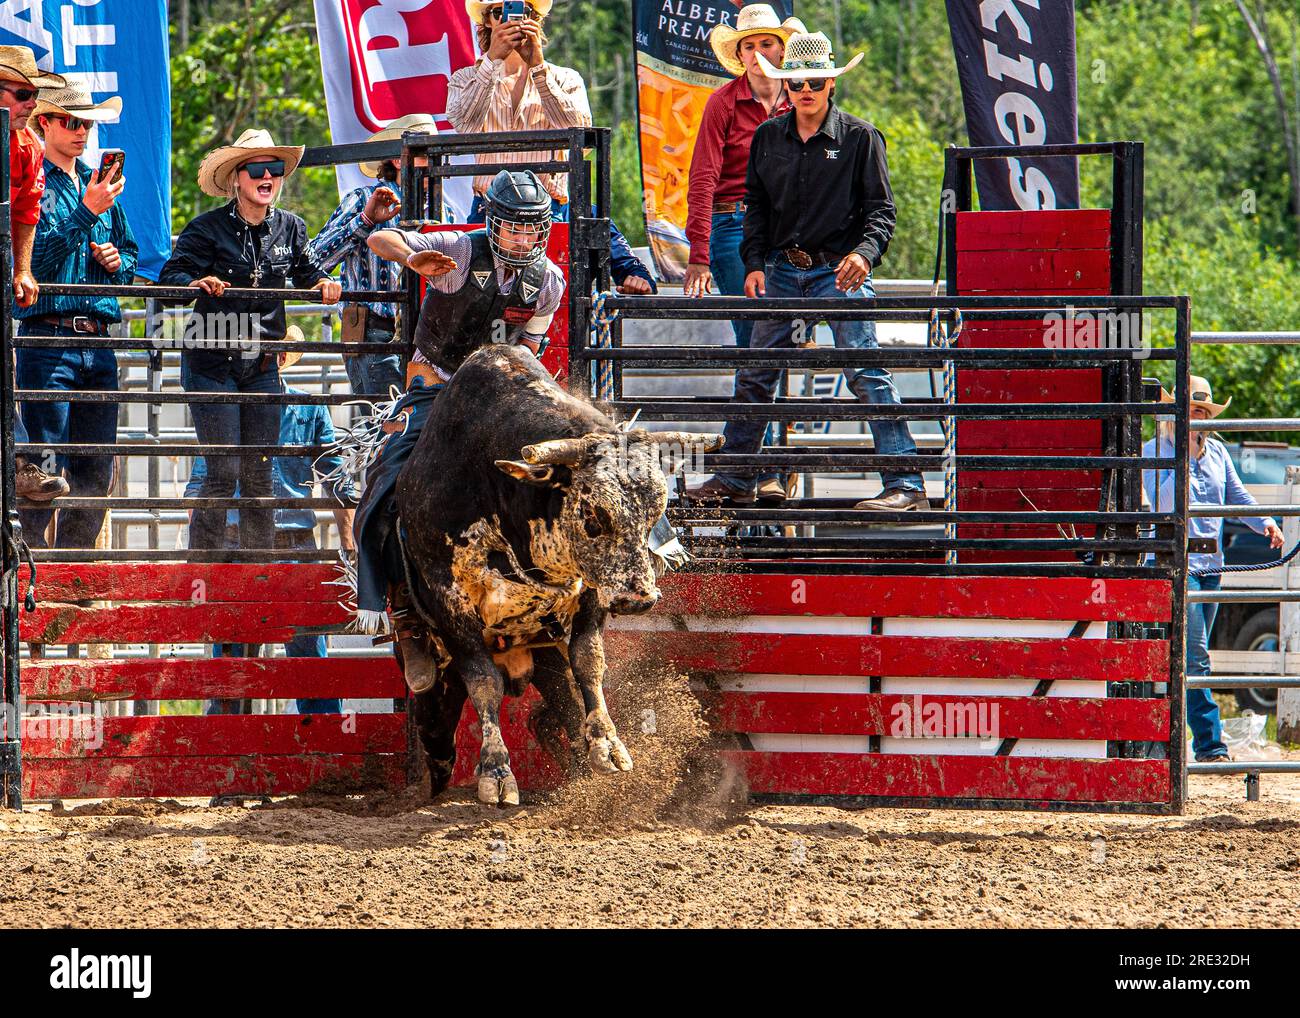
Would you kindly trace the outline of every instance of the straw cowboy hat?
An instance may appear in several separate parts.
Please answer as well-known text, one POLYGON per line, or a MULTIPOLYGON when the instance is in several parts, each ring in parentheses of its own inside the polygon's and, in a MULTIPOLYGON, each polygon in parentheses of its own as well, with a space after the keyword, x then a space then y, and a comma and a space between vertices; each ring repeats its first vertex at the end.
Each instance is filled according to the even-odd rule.
POLYGON ((119 119, 122 109, 122 98, 114 96, 99 104, 95 104, 89 92, 75 84, 61 89, 45 89, 40 92, 31 117, 48 116, 67 116, 89 121, 105 121, 119 119))
MULTIPOLYGON (((477 25, 483 23, 483 12, 487 9, 501 4, 502 0, 466 0, 465 5, 466 12, 471 21, 477 25)), ((526 0, 527 4, 535 10, 539 18, 545 18, 549 13, 553 4, 553 0, 526 0)))
MULTIPOLYGON (((283 351, 278 353, 278 363, 281 370, 287 369, 300 361, 303 356, 303 350, 283 351)), ((288 325, 283 339, 287 342, 303 342, 305 338, 302 329, 296 325, 288 325)))
POLYGON ((231 180, 240 165, 260 159, 285 160, 285 177, 294 172, 304 153, 304 146, 277 146, 268 132, 260 129, 250 129, 243 132, 233 144, 216 149, 206 155, 201 163, 198 174, 198 184, 203 192, 214 197, 230 197, 231 180))
MULTIPOLYGON (((370 136, 366 142, 379 142, 399 139, 407 132, 415 132, 425 134, 437 134, 438 132, 433 116, 428 114, 410 114, 389 122, 386 127, 370 136)), ((381 171, 383 160, 359 163, 361 172, 368 177, 377 178, 381 171)))
MULTIPOLYGON (((1190 407, 1200 407, 1206 410, 1212 418, 1217 417, 1229 407, 1231 402, 1230 396, 1224 404, 1218 404, 1213 401, 1212 389, 1208 380, 1200 376, 1189 376, 1190 407)), ((1161 402, 1170 403, 1175 402, 1174 396, 1162 387, 1161 392, 1161 402)))
POLYGON ((39 69, 33 52, 29 48, 18 46, 0 46, 0 80, 17 81, 24 81, 36 89, 53 88, 65 88, 68 83, 63 76, 39 69))
POLYGON ((767 77, 783 79, 835 78, 856 66, 863 58, 863 53, 857 53, 844 67, 836 67, 831 49, 831 40, 823 33, 795 33, 787 40, 781 69, 777 69, 761 54, 755 55, 763 72, 767 77))
POLYGON ((738 44, 746 37, 760 35, 774 35, 786 43, 793 34, 806 32, 806 27, 798 18, 792 17, 781 22, 773 7, 768 4, 750 4, 743 7, 737 15, 735 27, 719 24, 710 31, 708 40, 719 63, 735 78, 745 74, 745 68, 738 56, 738 44))

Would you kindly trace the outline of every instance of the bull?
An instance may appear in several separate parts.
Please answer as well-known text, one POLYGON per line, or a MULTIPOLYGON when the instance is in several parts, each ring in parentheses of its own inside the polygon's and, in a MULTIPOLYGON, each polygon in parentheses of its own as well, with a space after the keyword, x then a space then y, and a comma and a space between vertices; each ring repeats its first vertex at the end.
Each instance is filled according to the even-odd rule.
POLYGON ((495 345, 478 350, 465 361, 439 395, 395 487, 405 584, 393 589, 399 657, 414 698, 415 717, 435 796, 448 785, 456 760, 455 732, 467 695, 481 722, 482 743, 476 771, 479 801, 495 805, 518 805, 520 795, 499 721, 503 695, 521 696, 530 682, 543 698, 528 724, 541 745, 571 772, 585 762, 597 773, 629 772, 634 764, 605 706, 603 630, 610 615, 648 612, 659 598, 655 567, 647 538, 667 506, 667 485, 659 463, 680 467, 682 448, 720 448, 721 435, 619 429, 607 416, 559 386, 532 355, 518 347, 495 345))

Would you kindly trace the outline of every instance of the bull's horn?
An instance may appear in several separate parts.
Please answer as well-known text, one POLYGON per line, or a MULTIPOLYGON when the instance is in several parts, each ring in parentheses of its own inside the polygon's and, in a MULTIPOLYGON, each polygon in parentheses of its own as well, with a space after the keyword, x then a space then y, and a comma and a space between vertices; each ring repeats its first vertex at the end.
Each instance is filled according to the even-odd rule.
POLYGON ((575 438, 552 439, 523 447, 521 453, 523 460, 533 464, 548 464, 574 466, 581 460, 590 443, 591 435, 575 438))
POLYGON ((688 448, 702 445, 705 452, 712 452, 722 448, 725 442, 725 435, 718 433, 667 431, 669 432, 651 432, 649 437, 655 444, 664 445, 675 445, 688 448))

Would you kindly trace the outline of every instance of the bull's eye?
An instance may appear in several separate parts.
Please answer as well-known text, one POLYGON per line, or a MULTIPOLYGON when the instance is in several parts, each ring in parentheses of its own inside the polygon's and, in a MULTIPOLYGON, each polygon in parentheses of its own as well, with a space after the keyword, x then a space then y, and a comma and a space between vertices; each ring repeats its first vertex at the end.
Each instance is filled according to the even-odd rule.
POLYGON ((614 532, 613 519, 609 512, 600 506, 594 506, 587 509, 584 513, 583 521, 586 534, 593 539, 610 535, 614 532))

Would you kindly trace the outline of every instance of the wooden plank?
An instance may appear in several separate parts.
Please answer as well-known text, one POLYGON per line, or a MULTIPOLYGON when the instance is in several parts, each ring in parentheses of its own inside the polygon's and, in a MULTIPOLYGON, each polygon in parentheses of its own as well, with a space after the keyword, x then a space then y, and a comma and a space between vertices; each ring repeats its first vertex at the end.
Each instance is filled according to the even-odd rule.
POLYGON ((1170 704, 1164 699, 1131 699, 880 694, 756 692, 729 691, 700 693, 711 723, 716 731, 757 734, 774 733, 950 738, 955 737, 1096 740, 1168 741, 1170 704))
POLYGON ((34 661, 23 664, 20 674, 23 696, 32 701, 143 700, 226 698, 403 698, 407 695, 405 683, 393 656, 374 658, 319 658, 263 659, 258 658, 73 660, 69 661, 34 661))
POLYGON ((1002 211, 957 212, 956 234, 958 249, 962 251, 988 250, 998 252, 1021 249, 1052 250, 1109 248, 1111 215, 1109 209, 1080 209, 1076 210, 1002 211))
POLYGON ((958 251, 956 270, 958 292, 965 293, 980 290, 999 291, 1003 293, 1028 293, 1037 290, 1058 294, 1073 293, 1110 285, 1110 253, 1108 248, 1019 251, 958 251))
POLYGON ((1171 608, 1171 585, 1165 580, 1107 579, 1105 598, 1098 598, 1095 580, 1085 577, 816 576, 810 577, 764 574, 670 574, 659 581, 663 595, 657 613, 725 617, 754 615, 1048 619, 1107 621, 1169 621, 1171 608))
POLYGON ((1049 454, 1053 450, 1085 448, 1094 455, 1101 449, 1102 425, 1100 420, 1071 419, 1064 420, 1020 419, 1016 420, 958 420, 957 425, 957 442, 959 454, 968 455, 967 446, 1000 450, 1000 454, 1049 454))
MULTIPOLYGON (((1044 470, 1029 471, 988 471, 962 470, 957 473, 959 500, 962 493, 977 490, 1014 490, 1018 488, 1040 490, 1048 488, 1073 489, 1100 489, 1100 471, 1070 470, 1044 470)), ((1097 450, 1070 450, 1055 449, 1046 451, 1045 455, 1077 456, 1095 454, 1097 450)), ((962 449, 961 455, 996 455, 997 451, 986 449, 970 451, 962 449)))
POLYGON ((752 793, 815 795, 1010 799, 1046 804, 1053 801, 1158 803, 1170 801, 1169 761, 1138 759, 1060 759, 1056 758, 824 753, 767 753, 727 751, 723 757, 744 775, 752 793))
POLYGON ((1063 369, 1002 371, 962 369, 957 371, 956 394, 958 402, 999 403, 1097 403, 1101 401, 1102 388, 1101 373, 1095 369, 1063 369))
POLYGON ((191 715, 128 717, 75 717, 41 716, 24 719, 22 740, 24 757, 34 759, 119 758, 270 755, 406 753, 405 715, 394 714, 317 715, 313 715, 191 715))
POLYGON ((1008 489, 988 488, 959 488, 959 509, 966 511, 1031 511, 1033 506, 1042 511, 1071 511, 1083 507, 1094 511, 1099 504, 1100 488, 1020 488, 1008 489), (1030 501, 1026 503, 1025 495, 1030 501))
POLYGON ((172 605, 132 604, 103 608, 84 608, 73 605, 46 606, 20 616, 21 640, 46 645, 81 643, 203 643, 226 642, 271 643, 293 639, 295 626, 342 626, 351 620, 351 613, 337 603, 290 602, 258 604, 190 604, 172 605))
POLYGON ((287 795, 305 792, 350 793, 380 790, 399 790, 406 785, 406 754, 313 754, 293 756, 257 755, 252 756, 108 758, 57 760, 33 759, 24 761, 23 778, 24 797, 29 800, 56 798, 157 797, 209 796, 221 794, 246 794, 287 795))
MULTIPOLYGON (((173 601, 199 603, 307 601, 332 603, 340 599, 343 589, 328 582, 339 578, 338 568, 331 564, 197 564, 182 562, 174 563, 95 563, 83 564, 49 563, 38 566, 37 593, 40 602, 73 602, 87 600, 132 601, 173 601)), ((20 601, 26 594, 27 574, 24 569, 20 578, 20 601)))
POLYGON ((1170 647, 1162 640, 999 638, 939 636, 863 636, 808 634, 691 632, 655 630, 608 631, 607 652, 611 660, 653 659, 668 661, 685 670, 734 674, 768 674, 943 677, 974 679, 1071 679, 1095 681, 1168 681, 1170 647))

